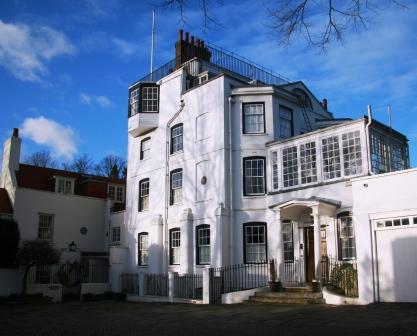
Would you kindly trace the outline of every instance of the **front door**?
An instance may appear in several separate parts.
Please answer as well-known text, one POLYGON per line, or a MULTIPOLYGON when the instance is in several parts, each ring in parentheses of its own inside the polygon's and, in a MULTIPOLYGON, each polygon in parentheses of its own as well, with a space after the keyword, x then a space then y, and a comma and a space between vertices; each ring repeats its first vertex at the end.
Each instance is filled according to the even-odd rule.
POLYGON ((305 258, 306 276, 306 280, 307 282, 311 282, 315 277, 315 271, 314 250, 314 227, 306 227, 304 230, 304 241, 306 249, 305 250, 305 258))

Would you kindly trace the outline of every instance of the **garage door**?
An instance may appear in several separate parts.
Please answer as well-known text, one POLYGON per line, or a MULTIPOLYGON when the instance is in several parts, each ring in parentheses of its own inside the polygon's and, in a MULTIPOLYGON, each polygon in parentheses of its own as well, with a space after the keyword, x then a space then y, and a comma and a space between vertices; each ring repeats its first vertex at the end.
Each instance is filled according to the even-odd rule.
POLYGON ((375 230, 378 270, 379 298, 381 302, 417 302, 417 216, 391 219, 385 219, 377 222, 375 230))

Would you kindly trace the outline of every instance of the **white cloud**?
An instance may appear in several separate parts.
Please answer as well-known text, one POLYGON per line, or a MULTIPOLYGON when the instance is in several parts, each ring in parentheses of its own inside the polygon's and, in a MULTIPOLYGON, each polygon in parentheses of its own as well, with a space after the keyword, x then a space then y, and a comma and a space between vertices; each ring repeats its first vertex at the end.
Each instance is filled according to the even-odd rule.
POLYGON ((114 37, 113 39, 112 37, 112 42, 122 56, 130 56, 136 53, 139 48, 138 49, 138 45, 135 44, 119 38, 114 37))
POLYGON ((80 96, 80 102, 83 104, 90 105, 92 101, 93 97, 84 93, 81 93, 80 96))
POLYGON ((51 119, 41 116, 37 118, 26 118, 20 127, 22 136, 30 139, 37 144, 46 146, 50 148, 54 157, 62 157, 68 159, 72 159, 77 152, 77 148, 75 138, 75 134, 72 128, 61 124, 51 119))
POLYGON ((73 53, 75 49, 64 34, 47 26, 35 27, 31 27, 25 24, 21 24, 5 23, 0 19, 0 65, 9 71, 15 77, 23 81, 41 81, 41 79, 47 72, 47 62, 58 56, 73 53))
POLYGON ((96 96, 96 100, 99 105, 103 107, 110 107, 112 104, 110 100, 105 96, 98 96, 97 98, 96 96))
POLYGON ((112 106, 113 104, 110 99, 106 96, 102 95, 96 96, 84 93, 81 93, 80 96, 80 101, 82 104, 89 105, 95 103, 102 107, 107 108, 112 106))

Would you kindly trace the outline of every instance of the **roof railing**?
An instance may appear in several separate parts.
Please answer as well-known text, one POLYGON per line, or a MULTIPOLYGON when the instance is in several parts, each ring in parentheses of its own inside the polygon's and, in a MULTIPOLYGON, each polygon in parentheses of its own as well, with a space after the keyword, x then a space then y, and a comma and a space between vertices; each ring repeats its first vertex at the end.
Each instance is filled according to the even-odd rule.
MULTIPOLYGON (((205 41, 205 47, 211 52, 210 64, 215 66, 220 70, 224 70, 235 73, 248 79, 248 80, 256 80, 266 84, 279 85, 288 83, 290 80, 282 75, 274 73, 273 71, 255 63, 243 57, 209 43, 205 41)), ((155 82, 165 77, 174 71, 178 62, 177 58, 174 58, 157 69, 137 81, 133 85, 138 82, 155 82)))

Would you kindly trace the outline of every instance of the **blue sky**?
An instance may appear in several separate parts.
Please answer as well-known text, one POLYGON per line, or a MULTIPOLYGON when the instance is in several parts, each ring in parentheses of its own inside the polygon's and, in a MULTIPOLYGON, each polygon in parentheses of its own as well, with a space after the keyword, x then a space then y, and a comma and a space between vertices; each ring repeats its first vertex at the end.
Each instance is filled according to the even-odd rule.
MULTIPOLYGON (((0 140, 6 140, 13 127, 20 127, 23 140, 22 157, 40 149, 49 149, 58 161, 71 160, 75 155, 87 153, 96 161, 108 154, 126 155, 127 133, 127 89, 130 84, 149 72, 150 60, 151 2, 116 0, 41 0, 1 0, 0 5, 0 112, 0 140)), ((174 58, 174 45, 178 29, 183 28, 193 34, 263 65, 293 80, 303 80, 319 99, 328 98, 330 109, 336 117, 358 118, 366 113, 366 104, 372 104, 375 119, 387 123, 387 105, 391 103, 394 128, 408 135, 412 167, 417 164, 417 6, 410 2, 409 10, 391 7, 374 18, 368 29, 348 34, 344 43, 331 45, 326 55, 305 48, 304 40, 285 48, 278 46, 276 37, 271 31, 263 2, 246 1, 228 1, 213 12, 224 27, 206 31, 201 26, 202 19, 196 7, 186 10, 186 23, 181 23, 175 11, 157 8, 156 23, 155 68, 174 58)))

